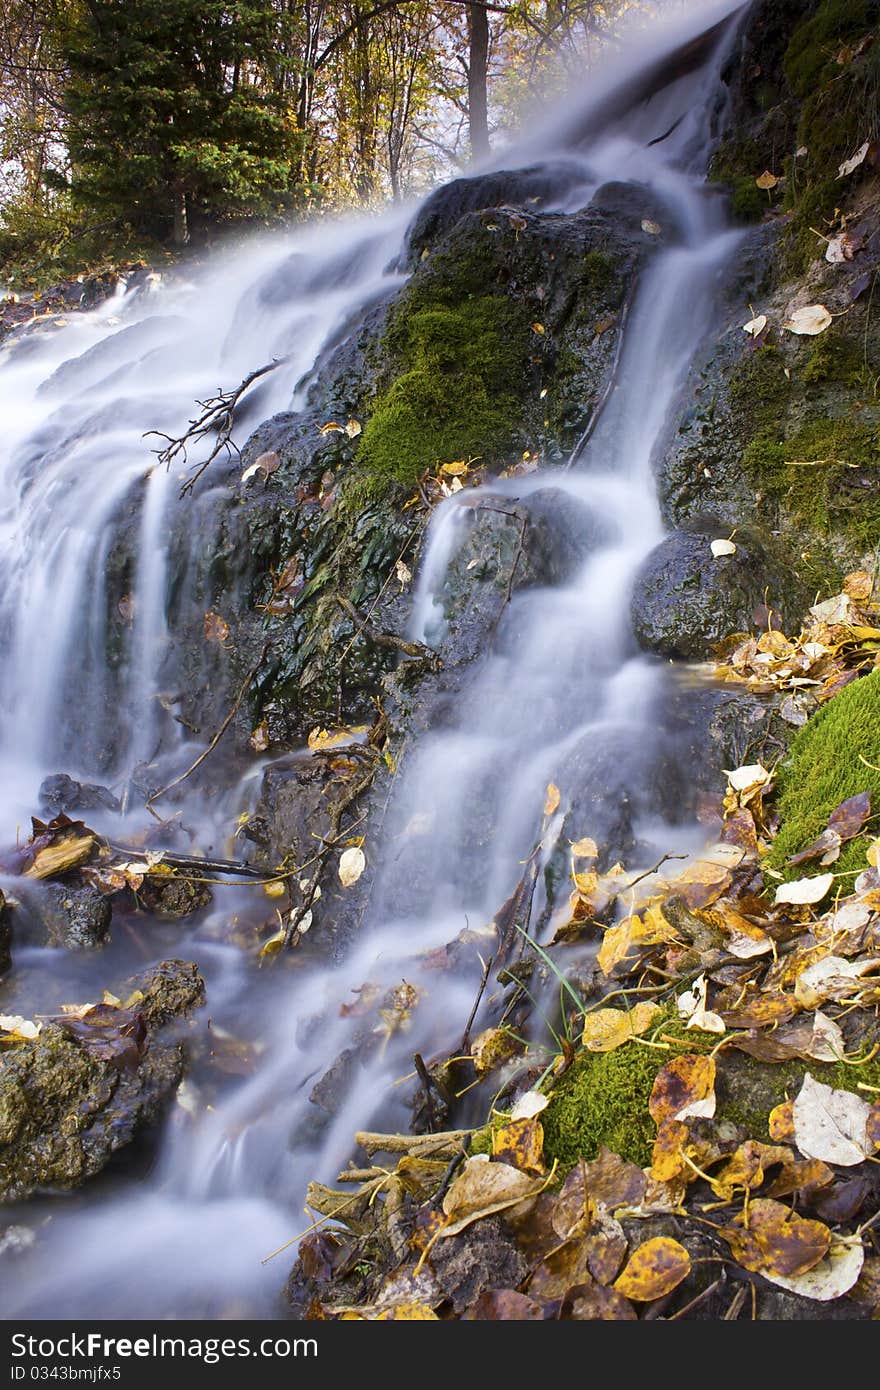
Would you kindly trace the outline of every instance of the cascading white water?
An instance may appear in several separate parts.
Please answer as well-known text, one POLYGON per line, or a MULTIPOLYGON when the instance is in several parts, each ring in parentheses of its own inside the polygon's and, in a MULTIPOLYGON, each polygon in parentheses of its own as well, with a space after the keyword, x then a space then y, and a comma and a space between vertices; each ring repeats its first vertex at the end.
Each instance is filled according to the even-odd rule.
MULTIPOLYGON (((583 180, 558 203, 580 207, 609 179, 643 183, 668 207, 676 231, 643 280, 628 322, 615 388, 588 443, 570 470, 492 484, 493 497, 521 496, 552 485, 588 518, 597 538, 578 573, 563 587, 515 594, 489 649, 463 680, 453 724, 424 737, 401 772, 386 827, 387 853, 368 921, 345 962, 294 981, 254 970, 232 947, 212 939, 210 920, 176 950, 200 964, 214 1022, 258 1044, 258 1065, 211 1110, 191 1098, 173 1111, 150 1174, 101 1179, 74 1198, 34 1202, 14 1217, 36 1234, 3 1292, 6 1316, 260 1316, 276 1312, 284 1262, 260 1260, 307 1223, 300 1210, 308 1179, 331 1179, 349 1154, 352 1134, 377 1115, 407 1123, 400 1087, 416 1049, 428 1056, 447 1045, 449 1021, 467 1018, 476 981, 442 976, 424 957, 466 925, 487 922, 509 894, 540 831, 544 789, 585 747, 612 762, 623 744, 630 751, 622 782, 607 784, 607 796, 635 795, 641 841, 689 846, 691 830, 656 824, 658 811, 637 789, 650 783, 659 740, 652 727, 665 679, 663 668, 634 652, 627 609, 634 570, 663 533, 652 480, 652 458, 694 350, 711 326, 715 285, 736 244, 718 198, 705 189, 710 104, 716 99, 725 35, 708 61, 593 131, 589 119, 621 84, 635 85, 649 59, 631 55, 591 98, 504 159, 508 167, 561 154, 580 163, 583 180), (338 1008, 366 979, 392 987, 403 977, 425 994, 405 1038, 392 1037, 354 1072, 332 1121, 319 1132, 311 1122, 310 1088, 355 1038, 357 1025, 338 1008), (430 829, 428 845, 400 833, 416 815, 430 829), (588 133, 582 150, 570 143, 574 128, 588 133), (474 815, 484 823, 478 850, 474 849, 474 815)), ((177 503, 178 479, 152 466, 143 430, 178 432, 198 399, 273 357, 290 355, 290 365, 269 378, 259 406, 261 418, 289 407, 295 386, 349 315, 394 282, 386 270, 401 242, 405 213, 377 222, 316 229, 255 244, 214 264, 190 285, 112 303, 19 347, 0 369, 5 431, 0 511, 4 672, 4 823, 11 838, 47 771, 96 771, 74 763, 82 712, 94 725, 109 699, 102 577, 121 517, 133 518, 139 532, 130 659, 121 693, 131 728, 101 779, 123 775, 152 749, 157 674, 165 644, 167 509, 177 503), (264 293, 272 282, 290 286, 286 295, 264 293)), ((422 563, 411 623, 414 635, 436 641, 445 575, 467 533, 471 492, 438 508, 422 563)), ((662 35, 666 54, 737 7, 730 4, 662 35)), ((85 990, 95 961, 65 961, 65 984, 85 990)), ((115 943, 99 965, 101 983, 131 956, 115 943)), ((30 947, 17 953, 18 968, 45 965, 46 953, 30 947)), ((234 889, 216 912, 235 911, 234 889)))

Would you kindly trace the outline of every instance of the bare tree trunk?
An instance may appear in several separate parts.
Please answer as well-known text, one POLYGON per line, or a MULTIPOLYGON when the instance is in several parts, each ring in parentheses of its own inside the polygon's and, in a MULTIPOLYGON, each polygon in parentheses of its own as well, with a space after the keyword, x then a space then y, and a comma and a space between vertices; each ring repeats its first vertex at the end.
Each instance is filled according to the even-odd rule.
POLYGON ((173 243, 175 247, 184 247, 189 243, 190 237, 188 222, 188 214, 186 192, 181 188, 175 188, 173 192, 173 243))
POLYGON ((474 159, 481 159, 491 152, 488 128, 488 98, 487 93, 488 77, 489 35, 488 11, 483 6, 470 4, 468 9, 469 45, 468 74, 468 112, 469 134, 472 155, 474 159))

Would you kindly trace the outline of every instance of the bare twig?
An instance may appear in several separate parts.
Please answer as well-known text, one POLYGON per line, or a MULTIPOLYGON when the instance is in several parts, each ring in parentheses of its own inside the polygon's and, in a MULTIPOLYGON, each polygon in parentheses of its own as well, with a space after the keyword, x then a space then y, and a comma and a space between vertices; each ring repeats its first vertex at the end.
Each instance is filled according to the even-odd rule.
POLYGON ((493 958, 491 955, 483 964, 482 976, 475 1000, 463 1033, 459 1051, 466 1054, 469 1050, 470 1033, 483 995, 486 987, 493 962, 493 958))
POLYGON ((150 809, 153 803, 186 780, 206 759, 217 745, 234 718, 249 687, 265 658, 269 644, 265 643, 262 648, 258 659, 245 678, 227 715, 205 749, 183 773, 148 798, 146 805, 150 809))
POLYGON ((202 412, 189 420, 187 428, 180 437, 172 437, 159 430, 145 432, 144 438, 152 436, 168 441, 163 448, 155 450, 159 463, 170 469, 172 463, 179 459, 185 467, 188 459, 188 447, 212 435, 216 436, 209 455, 181 485, 180 498, 191 492, 197 481, 216 458, 225 451, 228 457, 241 452, 232 437, 236 411, 242 399, 254 382, 269 374, 289 359, 279 358, 251 372, 233 389, 226 391, 219 390, 215 396, 196 401, 202 412))

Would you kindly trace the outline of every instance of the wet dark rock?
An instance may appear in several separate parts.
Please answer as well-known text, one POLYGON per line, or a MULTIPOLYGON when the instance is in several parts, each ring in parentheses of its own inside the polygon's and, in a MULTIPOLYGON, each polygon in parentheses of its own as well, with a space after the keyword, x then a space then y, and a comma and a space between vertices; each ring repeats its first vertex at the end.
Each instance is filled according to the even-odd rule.
POLYGON ((542 208, 565 205, 575 198, 580 189, 587 195, 588 179, 582 166, 573 160, 552 162, 517 170, 500 171, 452 180, 435 191, 423 204, 407 233, 405 254, 407 263, 413 268, 426 251, 430 252, 466 214, 487 209, 526 209, 533 212, 542 208))
POLYGON ((88 884, 78 887, 61 884, 48 884, 46 888, 46 898, 42 915, 51 943, 73 950, 93 949, 104 945, 109 935, 112 912, 110 900, 88 884))
POLYGON ((14 939, 28 944, 63 948, 73 951, 93 950, 104 946, 109 938, 112 914, 110 898, 103 895, 94 886, 73 880, 61 882, 37 881, 21 878, 16 885, 16 906, 12 920, 14 939))
POLYGON ((786 553, 756 527, 744 526, 736 530, 736 554, 714 557, 710 543, 726 534, 711 524, 671 534, 652 551, 636 576, 631 606, 633 629, 642 648, 672 658, 694 660, 707 659, 716 644, 731 633, 761 630, 766 626, 768 609, 773 610, 785 631, 796 628, 810 600, 809 593, 793 573, 786 553))
POLYGON ((156 1031, 172 1019, 178 1019, 204 1001, 204 986, 193 963, 165 961, 120 988, 122 995, 137 987, 144 993, 143 1002, 137 1006, 147 1033, 137 1047, 138 1060, 134 1066, 125 1061, 104 1060, 85 1040, 55 1022, 46 1022, 36 1040, 5 1049, 0 1077, 0 1200, 19 1200, 39 1190, 69 1190, 100 1171, 112 1155, 158 1119, 183 1075, 184 1058, 181 1043, 157 1035, 156 1031))
POLYGON ((456 1239, 440 1240, 433 1245, 429 1259, 438 1285, 457 1313, 461 1313, 485 1291, 514 1288, 527 1276, 528 1264, 500 1216, 490 1216, 472 1225, 456 1239))
POLYGON ((118 798, 106 788, 99 785, 79 782, 64 773, 45 778, 39 789, 39 803, 42 809, 52 815, 100 809, 119 812, 121 808, 118 798))
POLYGON ((428 642, 439 647, 445 666, 461 666, 483 652, 513 594, 530 587, 560 585, 572 579, 591 551, 603 538, 603 527, 586 506, 561 489, 548 486, 521 497, 482 492, 472 504, 466 499, 461 505, 466 509, 465 532, 448 566, 442 586, 435 598, 442 630, 426 633, 428 642))
POLYGON ((162 920, 177 920, 192 914, 211 904, 214 899, 210 889, 194 871, 178 870, 172 875, 151 875, 146 878, 137 893, 138 903, 141 908, 162 920))

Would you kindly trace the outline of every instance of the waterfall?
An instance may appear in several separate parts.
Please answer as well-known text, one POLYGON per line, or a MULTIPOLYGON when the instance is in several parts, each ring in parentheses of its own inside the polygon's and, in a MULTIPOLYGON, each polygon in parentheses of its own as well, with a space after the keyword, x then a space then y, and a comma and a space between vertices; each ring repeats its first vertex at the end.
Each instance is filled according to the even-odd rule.
MULTIPOLYGON (((556 210, 582 208, 609 179, 649 189, 668 212, 670 228, 631 305, 612 392, 571 467, 486 483, 482 499, 525 502, 547 489, 588 538, 581 561, 562 582, 514 593, 486 650, 460 676, 453 712, 421 737, 401 768, 383 832, 387 846, 365 925, 343 960, 298 974, 259 971, 211 931, 213 916, 172 950, 197 962, 206 980, 212 1025, 254 1042, 254 1067, 210 1105, 182 1093, 145 1172, 107 1174, 71 1198, 36 1199, 13 1216, 35 1234, 2 1295, 7 1317, 272 1316, 291 1253, 263 1265, 264 1257, 310 1223, 301 1209, 308 1180, 331 1181, 351 1150, 352 1135, 376 1118, 407 1125, 403 1078, 417 1050, 428 1056, 447 1043, 449 1020, 466 1020, 476 982, 432 970, 426 956, 470 925, 486 924, 511 892, 540 833, 545 786, 589 780, 601 806, 626 801, 641 853, 696 847, 695 826, 668 818, 657 792, 674 762, 661 725, 666 669, 638 653, 629 630, 629 595, 636 568, 664 533, 652 477, 655 455, 693 355, 712 326, 720 277, 739 244, 719 196, 705 185, 722 64, 734 31, 731 3, 693 11, 624 54, 594 84, 498 160, 507 168, 563 159, 578 172, 560 187, 556 210), (357 1045, 357 1022, 339 1009, 366 980, 391 989, 403 978, 424 996, 405 1037, 393 1036, 353 1068, 328 1124, 316 1127, 309 1092, 340 1055, 357 1045), (659 81, 662 62, 716 22, 719 33, 700 61, 659 81), (427 832, 408 836, 414 816, 427 832)), ((169 547, 181 478, 157 465, 146 431, 180 434, 197 401, 275 357, 285 361, 262 388, 249 425, 300 405, 313 364, 357 313, 401 283, 399 253, 412 208, 367 221, 343 221, 255 240, 156 290, 127 292, 64 325, 52 323, 3 349, 0 381, 4 426, 0 472, 0 627, 5 649, 2 745, 4 832, 10 840, 33 808, 41 778, 60 769, 119 787, 160 743, 158 723, 173 642, 167 593, 189 562, 169 547), (131 614, 110 651, 106 573, 124 535, 136 558, 126 573, 131 614)), ((437 506, 421 560, 409 630, 419 640, 442 642, 446 577, 469 536, 481 496, 468 488, 437 506)), ((122 941, 99 959, 75 959, 54 966, 75 999, 139 957, 122 941)), ((46 968, 46 951, 31 946, 16 953, 18 968, 46 968)), ((192 545, 210 524, 209 494, 192 513, 192 545)), ((191 811, 219 827, 230 808, 225 804, 191 811)), ((234 914, 242 890, 230 888, 213 914, 234 914)), ((545 906, 538 883, 535 920, 545 906)))

